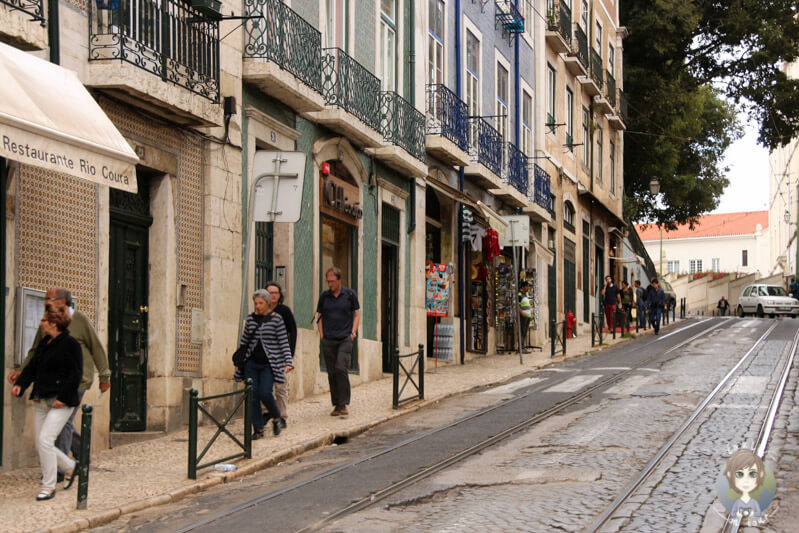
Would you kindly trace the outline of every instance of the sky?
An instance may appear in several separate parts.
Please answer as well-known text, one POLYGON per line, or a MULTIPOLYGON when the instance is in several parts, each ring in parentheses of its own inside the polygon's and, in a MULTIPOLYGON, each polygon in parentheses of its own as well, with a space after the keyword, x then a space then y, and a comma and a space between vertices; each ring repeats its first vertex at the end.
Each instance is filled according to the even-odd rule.
POLYGON ((757 125, 745 122, 745 117, 741 116, 741 120, 745 125, 744 136, 730 146, 725 155, 724 165, 729 166, 728 178, 730 183, 723 193, 719 206, 713 213, 723 213, 764 210, 768 209, 769 191, 769 154, 767 150, 757 144, 757 125))

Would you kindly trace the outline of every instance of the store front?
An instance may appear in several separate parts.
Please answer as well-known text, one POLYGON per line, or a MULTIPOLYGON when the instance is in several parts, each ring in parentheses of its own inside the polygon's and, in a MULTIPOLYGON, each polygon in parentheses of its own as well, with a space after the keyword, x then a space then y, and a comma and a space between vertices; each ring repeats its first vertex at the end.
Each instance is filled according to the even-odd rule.
POLYGON ((467 334, 466 351, 486 354, 488 347, 489 309, 494 286, 493 277, 494 270, 492 262, 488 262, 484 241, 487 231, 487 223, 483 220, 475 217, 471 209, 464 207, 464 212, 468 211, 468 216, 474 221, 469 226, 469 242, 465 244, 468 259, 466 272, 469 276, 469 281, 467 289, 467 334))

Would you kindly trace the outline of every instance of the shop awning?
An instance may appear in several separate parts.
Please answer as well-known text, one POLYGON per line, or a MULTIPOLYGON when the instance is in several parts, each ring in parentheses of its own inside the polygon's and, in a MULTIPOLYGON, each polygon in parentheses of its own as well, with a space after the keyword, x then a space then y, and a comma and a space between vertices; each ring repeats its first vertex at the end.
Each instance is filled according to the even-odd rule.
POLYGON ((475 210, 478 210, 477 201, 472 197, 445 183, 434 178, 428 177, 425 181, 426 184, 445 196, 457 202, 459 202, 475 210))
POLYGON ((498 231, 504 232, 509 225, 502 217, 501 215, 489 207, 481 201, 477 201, 477 207, 488 221, 491 227, 498 231))
POLYGON ((0 142, 0 156, 25 164, 60 172, 101 184, 132 192, 137 192, 135 168, 138 159, 134 151, 82 84, 75 73, 0 42, 0 142))

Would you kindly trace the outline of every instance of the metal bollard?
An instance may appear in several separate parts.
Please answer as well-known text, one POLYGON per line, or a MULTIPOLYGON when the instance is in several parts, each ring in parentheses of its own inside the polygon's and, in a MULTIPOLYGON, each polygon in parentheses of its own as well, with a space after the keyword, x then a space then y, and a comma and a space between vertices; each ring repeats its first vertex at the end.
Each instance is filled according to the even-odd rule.
POLYGON ((424 355, 424 345, 420 343, 418 345, 419 379, 419 390, 420 400, 424 400, 424 364, 425 360, 424 355))
POLYGON ((91 439, 92 413, 93 409, 91 405, 85 403, 82 407, 80 450, 78 461, 78 473, 77 504, 76 508, 79 510, 85 510, 87 506, 89 478, 91 443, 91 439))
POLYGON ((189 401, 189 419, 188 452, 188 478, 196 480, 197 462, 197 442, 198 420, 198 389, 192 388, 189 392, 190 396, 189 401))
POLYGON ((252 407, 254 399, 253 398, 253 382, 251 378, 246 378, 245 383, 244 417, 244 434, 245 456, 247 458, 252 458, 252 407))
POLYGON ((550 326, 551 351, 551 357, 554 357, 555 353, 556 335, 556 321, 552 319, 550 326))

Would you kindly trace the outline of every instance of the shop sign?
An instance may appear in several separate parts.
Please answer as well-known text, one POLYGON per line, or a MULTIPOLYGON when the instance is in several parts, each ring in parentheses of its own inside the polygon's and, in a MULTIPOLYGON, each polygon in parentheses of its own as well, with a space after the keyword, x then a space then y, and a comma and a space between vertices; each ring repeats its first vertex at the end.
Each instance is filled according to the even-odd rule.
POLYGON ((448 315, 448 310, 450 286, 450 265, 443 263, 429 263, 427 269, 426 296, 426 306, 427 316, 443 317, 448 315))
POLYGON ((359 219, 363 218, 363 211, 357 200, 359 192, 358 188, 339 179, 329 176, 322 179, 322 187, 323 203, 324 207, 334 211, 348 216, 354 219, 359 219))
POLYGON ((497 229, 498 233, 499 246, 502 248, 515 246, 527 247, 529 244, 529 216, 525 215, 511 215, 500 217, 508 224, 504 228, 497 229))

